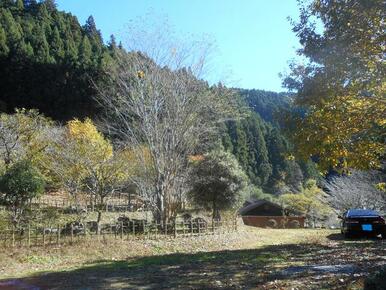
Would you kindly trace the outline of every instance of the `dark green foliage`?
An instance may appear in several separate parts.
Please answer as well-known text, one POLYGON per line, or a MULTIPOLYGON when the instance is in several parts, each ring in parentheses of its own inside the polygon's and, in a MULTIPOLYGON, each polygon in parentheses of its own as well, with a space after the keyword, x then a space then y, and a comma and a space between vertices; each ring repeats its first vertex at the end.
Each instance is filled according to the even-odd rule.
POLYGON ((311 160, 307 160, 309 161, 300 161, 299 164, 301 168, 305 179, 311 179, 315 180, 319 183, 321 180, 321 176, 316 166, 316 163, 311 160))
POLYGON ((251 113, 251 115, 240 121, 229 121, 227 124, 227 134, 224 134, 223 141, 223 145, 226 150, 232 152, 252 182, 257 185, 262 186, 267 182, 271 174, 272 169, 268 159, 268 153, 264 137, 265 124, 257 114, 251 113))
POLYGON ((95 90, 91 83, 91 79, 98 83, 102 82, 104 77, 104 68, 112 62, 112 51, 117 45, 104 46, 100 32, 96 27, 94 19, 90 17, 84 27, 79 24, 76 18, 70 14, 57 11, 55 0, 46 0, 38 3, 32 0, 16 1, 0 1, 0 110, 7 112, 13 112, 15 107, 36 108, 46 115, 58 120, 67 120, 75 117, 82 118, 88 116, 92 117, 99 111, 93 98, 95 90))
POLYGON ((315 163, 310 160, 306 162, 298 162, 292 159, 292 147, 286 137, 281 130, 277 122, 273 120, 275 112, 289 102, 289 98, 283 94, 254 90, 250 91, 246 90, 240 90, 250 109, 255 112, 250 112, 249 116, 239 121, 227 121, 222 140, 223 146, 225 150, 233 153, 253 184, 267 192, 275 193, 286 192, 300 192, 302 185, 308 178, 319 179, 319 175, 315 163), (261 119, 259 111, 267 117, 267 121, 261 119), (278 187, 283 188, 278 191, 278 187))
POLYGON ((238 164, 237 160, 230 153, 216 150, 206 155, 203 160, 199 161, 193 165, 193 169, 191 181, 192 191, 188 194, 194 204, 213 210, 213 218, 219 218, 218 210, 226 210, 238 205, 238 202, 241 201, 241 195, 246 185, 247 178, 238 164))
POLYGON ((287 167, 286 156, 289 151, 289 144, 287 140, 277 127, 271 127, 266 136, 267 144, 269 151, 269 159, 272 166, 272 172, 271 181, 280 180, 284 178, 283 174, 287 171, 287 167))
POLYGON ((15 205, 22 204, 42 193, 44 189, 44 182, 43 178, 39 172, 29 163, 25 161, 20 162, 16 163, 11 167, 6 172, 0 179, 0 189, 3 194, 1 199, 4 204, 11 205, 15 205))
POLYGON ((292 97, 289 93, 280 93, 268 91, 260 90, 251 90, 239 89, 240 94, 250 108, 261 116, 264 120, 272 123, 276 122, 276 114, 283 108, 287 107, 291 101, 292 97))
POLYGON ((45 185, 42 175, 27 161, 22 161, 17 163, 16 163, 6 171, 4 175, 0 179, 0 192, 2 193, 0 196, 0 202, 11 208, 13 222, 16 226, 22 217, 31 199, 43 193, 45 185))

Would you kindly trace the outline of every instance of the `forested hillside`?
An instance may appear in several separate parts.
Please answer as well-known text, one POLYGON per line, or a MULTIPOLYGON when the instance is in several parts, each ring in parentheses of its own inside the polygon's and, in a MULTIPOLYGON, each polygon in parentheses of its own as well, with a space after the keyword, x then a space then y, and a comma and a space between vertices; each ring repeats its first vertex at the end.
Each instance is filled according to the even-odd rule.
POLYGON ((54 1, 46 0, 39 3, 34 0, 27 0, 9 1, 5 0, 0 2, 0 109, 6 112, 13 112, 15 107, 36 108, 44 114, 57 120, 68 120, 74 117, 92 116, 96 111, 95 101, 93 101, 94 89, 90 82, 91 77, 95 82, 99 82, 102 78, 103 67, 111 61, 111 57, 116 46, 113 37, 109 46, 104 44, 100 33, 96 27, 94 19, 90 16, 85 25, 81 26, 76 17, 68 13, 58 11, 54 1))
POLYGON ((277 122, 277 118, 276 114, 290 103, 292 98, 291 94, 283 92, 279 93, 270 91, 258 90, 254 89, 250 90, 242 89, 238 89, 241 96, 252 110, 258 113, 265 121, 272 122, 277 122))
POLYGON ((277 194, 288 192, 300 192, 303 184, 307 179, 312 178, 317 180, 320 176, 316 168, 315 163, 310 160, 306 162, 300 161, 295 161, 292 155, 292 147, 290 143, 277 125, 265 121, 255 112, 251 112, 248 117, 238 121, 228 121, 224 130, 223 139, 223 145, 225 149, 233 153, 254 185, 258 186, 266 192, 277 194))

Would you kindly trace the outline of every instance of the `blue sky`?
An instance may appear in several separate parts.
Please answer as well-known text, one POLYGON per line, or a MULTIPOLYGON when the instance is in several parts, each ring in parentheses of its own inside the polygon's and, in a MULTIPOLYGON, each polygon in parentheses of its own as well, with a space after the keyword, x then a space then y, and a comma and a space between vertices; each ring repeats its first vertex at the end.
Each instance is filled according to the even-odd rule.
POLYGON ((288 61, 296 56, 295 51, 299 46, 287 17, 297 18, 298 12, 295 0, 194 0, 109 0, 57 0, 58 8, 70 12, 78 17, 79 21, 83 24, 89 15, 93 15, 98 28, 102 31, 103 38, 108 41, 110 34, 115 34, 119 41, 125 27, 130 21, 143 17, 152 11, 151 15, 158 16, 166 15, 179 34, 187 35, 199 35, 206 34, 215 40, 217 49, 213 57, 214 65, 208 77, 209 82, 216 82, 226 76, 226 80, 230 86, 278 91, 282 91, 279 73, 285 71, 288 66, 288 61))

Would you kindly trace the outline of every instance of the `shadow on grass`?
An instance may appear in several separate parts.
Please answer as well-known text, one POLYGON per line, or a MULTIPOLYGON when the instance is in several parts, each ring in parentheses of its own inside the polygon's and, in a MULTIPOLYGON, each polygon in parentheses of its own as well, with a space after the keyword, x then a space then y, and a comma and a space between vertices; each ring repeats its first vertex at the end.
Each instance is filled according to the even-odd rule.
POLYGON ((380 240, 380 237, 376 236, 373 234, 366 234, 368 235, 362 234, 358 234, 348 238, 349 237, 344 237, 344 235, 340 233, 334 233, 329 235, 326 237, 330 240, 337 241, 369 241, 380 240))
MULTIPOLYGON (((283 274, 282 270, 294 265, 331 264, 338 260, 343 249, 313 244, 292 244, 290 245, 274 245, 256 249, 210 252, 191 254, 184 254, 180 253, 165 255, 133 258, 129 260, 115 261, 102 260, 75 270, 41 274, 17 280, 24 285, 28 285, 32 287, 23 289, 216 289, 259 288, 280 281, 284 283, 291 283, 285 280, 294 280, 309 279, 321 273, 301 272, 291 275, 283 274)), ((321 281, 318 287, 327 287, 331 281, 321 281)), ((351 263, 346 259, 345 263, 351 263)))

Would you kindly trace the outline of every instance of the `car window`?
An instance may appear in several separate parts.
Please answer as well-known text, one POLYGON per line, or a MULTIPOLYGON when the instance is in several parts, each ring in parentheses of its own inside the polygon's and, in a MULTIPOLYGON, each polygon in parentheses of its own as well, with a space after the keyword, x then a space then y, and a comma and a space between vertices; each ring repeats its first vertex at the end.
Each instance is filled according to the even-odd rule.
POLYGON ((351 209, 353 210, 349 210, 347 214, 347 217, 364 216, 379 216, 379 215, 376 211, 372 210, 360 209, 351 209))

